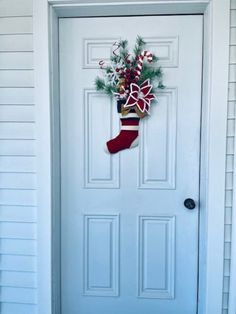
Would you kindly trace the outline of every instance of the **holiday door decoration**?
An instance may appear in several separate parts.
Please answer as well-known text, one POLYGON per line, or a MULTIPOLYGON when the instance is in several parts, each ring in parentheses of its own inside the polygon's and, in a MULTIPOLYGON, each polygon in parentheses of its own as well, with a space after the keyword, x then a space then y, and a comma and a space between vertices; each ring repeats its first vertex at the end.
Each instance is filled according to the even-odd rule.
POLYGON ((161 67, 157 65, 158 59, 153 53, 145 49, 146 42, 139 36, 137 36, 135 46, 133 50, 133 54, 128 53, 128 40, 122 40, 113 44, 113 51, 108 65, 102 59, 99 63, 103 76, 97 77, 95 81, 96 89, 116 98, 117 100, 117 110, 120 115, 121 127, 121 131, 117 136, 106 143, 106 149, 109 153, 113 154, 125 149, 134 147, 138 145, 139 129, 139 124, 140 120, 150 113, 150 107, 151 103, 156 97, 155 95, 159 89, 164 88, 162 81, 162 72, 161 67))

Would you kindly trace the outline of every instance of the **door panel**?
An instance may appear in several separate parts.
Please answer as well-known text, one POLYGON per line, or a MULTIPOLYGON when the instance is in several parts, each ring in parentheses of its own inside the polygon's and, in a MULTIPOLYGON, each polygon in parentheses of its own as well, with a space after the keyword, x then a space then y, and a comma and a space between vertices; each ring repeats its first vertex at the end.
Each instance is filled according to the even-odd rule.
POLYGON ((72 18, 60 19, 59 28, 60 74, 61 172, 61 240, 62 314, 144 314, 195 314, 197 306, 198 222, 200 131, 201 92, 202 36, 202 16, 189 16, 108 17, 104 18, 72 18), (105 142, 115 136, 119 131, 119 117, 116 111, 116 103, 103 94, 96 91, 94 87, 94 78, 99 72, 98 62, 102 59, 109 60, 112 44, 120 38, 127 38, 132 48, 137 35, 141 35, 147 42, 149 49, 157 54, 163 67, 165 88, 158 96, 158 103, 152 105, 151 116, 140 122, 140 145, 136 148, 123 151, 115 155, 107 155, 103 149, 105 142), (197 207, 190 211, 184 207, 183 202, 189 196, 197 202, 197 207))

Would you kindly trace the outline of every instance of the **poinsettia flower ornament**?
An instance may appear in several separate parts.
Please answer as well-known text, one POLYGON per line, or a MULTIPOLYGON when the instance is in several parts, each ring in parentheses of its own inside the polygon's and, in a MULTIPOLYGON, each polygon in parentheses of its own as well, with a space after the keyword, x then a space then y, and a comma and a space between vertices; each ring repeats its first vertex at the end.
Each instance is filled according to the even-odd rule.
POLYGON ((137 84, 133 83, 130 84, 130 91, 129 96, 125 104, 124 103, 124 108, 128 108, 137 106, 139 110, 143 113, 145 113, 149 114, 150 106, 151 101, 156 98, 154 94, 151 93, 152 88, 153 88, 151 84, 149 79, 146 79, 139 87, 137 84))

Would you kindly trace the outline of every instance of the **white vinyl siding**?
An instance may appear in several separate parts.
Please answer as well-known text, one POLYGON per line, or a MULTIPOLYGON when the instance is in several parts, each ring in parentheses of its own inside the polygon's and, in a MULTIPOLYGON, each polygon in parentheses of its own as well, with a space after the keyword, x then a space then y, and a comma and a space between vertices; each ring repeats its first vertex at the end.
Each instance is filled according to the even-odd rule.
POLYGON ((1 314, 31 314, 36 313, 36 264, 37 260, 36 233, 36 197, 35 190, 36 186, 35 143, 35 120, 34 99, 33 58, 32 0, 0 0, 0 7, 0 256, 0 299, 1 305, 0 310, 1 314))
POLYGON ((234 139, 235 129, 236 107, 236 0, 231 0, 230 40, 230 49, 229 72, 229 82, 228 105, 228 110, 227 133, 227 144, 226 167, 226 172, 225 187, 226 191, 225 212, 225 240, 224 263, 223 293, 223 305, 222 314, 227 314, 228 312, 229 289, 230 279, 230 269, 231 247, 232 216, 233 183, 234 175, 233 171, 234 163, 234 139))
MULTIPOLYGON (((37 287, 36 280, 36 265, 37 259, 36 232, 37 214, 35 190, 36 186, 35 159, 36 142, 34 129, 35 117, 34 103, 33 58, 32 0, 0 0, 0 7, 0 258, 0 314, 36 314, 36 291, 37 287)), ((224 282, 222 314, 228 314, 228 299, 230 275, 230 259, 232 199, 233 166, 234 162, 234 140, 236 92, 236 0, 231 0, 230 58, 228 112, 227 152, 226 161, 227 168, 226 175, 225 227, 224 282)))

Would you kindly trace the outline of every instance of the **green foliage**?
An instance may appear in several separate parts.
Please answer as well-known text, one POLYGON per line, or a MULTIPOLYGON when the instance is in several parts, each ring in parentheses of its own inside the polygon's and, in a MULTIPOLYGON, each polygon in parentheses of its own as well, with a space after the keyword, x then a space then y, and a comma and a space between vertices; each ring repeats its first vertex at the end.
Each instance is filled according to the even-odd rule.
POLYGON ((120 59, 120 56, 116 55, 111 55, 110 59, 112 63, 116 64, 119 63, 120 59))
POLYGON ((128 41, 126 40, 121 40, 119 43, 120 47, 123 49, 127 49, 128 45, 128 41))
MULTIPOLYGON (((145 49, 146 43, 141 36, 137 36, 135 44, 133 51, 133 55, 129 55, 128 44, 128 40, 120 40, 116 45, 118 49, 115 49, 110 58, 110 64, 106 65, 103 65, 102 69, 104 74, 104 78, 96 77, 95 82, 96 89, 99 91, 103 91, 110 96, 114 96, 114 93, 120 93, 120 85, 124 77, 122 73, 123 72, 128 69, 131 71, 135 71, 136 69, 138 57, 140 56, 145 49)), ((139 85, 145 81, 146 79, 150 79, 151 84, 155 83, 157 89, 161 89, 165 87, 162 82, 162 78, 163 74, 161 69, 157 64, 159 59, 156 55, 152 55, 152 62, 148 63, 145 59, 144 61, 140 77, 137 83, 139 85)), ((130 82, 130 79, 125 76, 125 83, 130 82)))
POLYGON ((99 77, 96 77, 95 80, 95 85, 97 90, 99 91, 104 90, 105 86, 106 86, 105 81, 105 80, 99 77))
POLYGON ((144 62, 140 78, 138 82, 139 83, 141 84, 143 82, 147 79, 150 79, 151 83, 154 80, 161 80, 163 73, 162 75, 162 71, 160 67, 154 67, 149 64, 145 63, 144 62))
POLYGON ((154 54, 152 55, 153 61, 151 62, 155 63, 158 62, 159 58, 154 54))
POLYGON ((160 81, 158 85, 158 88, 161 89, 165 89, 165 84, 164 86, 162 81, 160 81))
POLYGON ((139 56, 142 52, 143 51, 146 44, 146 43, 143 39, 142 37, 138 36, 137 36, 135 45, 134 50, 133 48, 135 58, 139 56))
POLYGON ((120 56, 123 61, 126 60, 124 59, 128 56, 128 52, 129 53, 127 48, 122 49, 124 48, 120 49, 120 56))
POLYGON ((116 92, 116 88, 110 84, 107 84, 104 88, 105 93, 110 96, 114 96, 112 95, 116 92))

